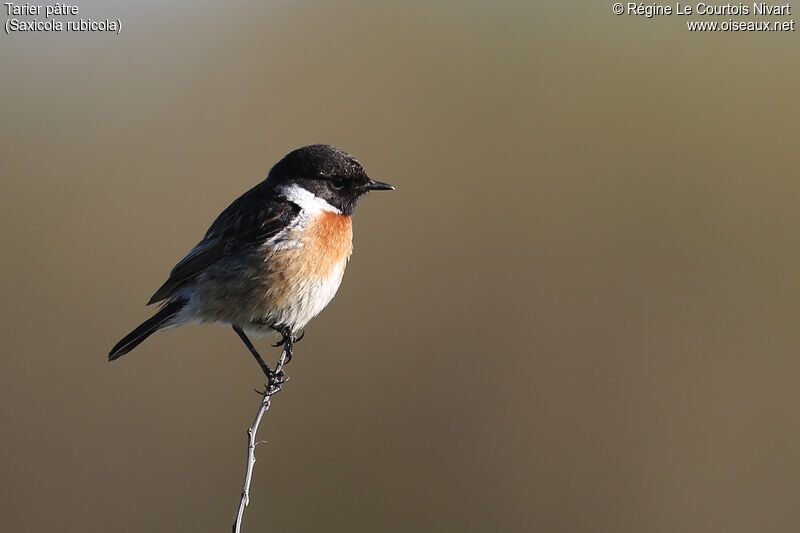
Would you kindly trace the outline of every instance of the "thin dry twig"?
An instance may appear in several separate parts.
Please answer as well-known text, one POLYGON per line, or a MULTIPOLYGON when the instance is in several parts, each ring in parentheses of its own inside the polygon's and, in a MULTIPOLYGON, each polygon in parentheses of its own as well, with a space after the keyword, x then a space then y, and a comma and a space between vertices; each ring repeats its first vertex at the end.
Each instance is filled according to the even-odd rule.
POLYGON ((287 380, 281 380, 283 366, 287 359, 287 355, 291 345, 285 345, 275 369, 274 374, 280 377, 275 383, 271 381, 267 383, 260 406, 253 423, 247 431, 248 440, 247 455, 247 462, 244 485, 240 498, 235 520, 232 529, 233 533, 240 533, 244 511, 249 503, 249 492, 256 460, 255 455, 255 450, 257 443, 257 432, 263 415, 269 410, 271 403, 271 397, 281 390, 281 386, 287 380))

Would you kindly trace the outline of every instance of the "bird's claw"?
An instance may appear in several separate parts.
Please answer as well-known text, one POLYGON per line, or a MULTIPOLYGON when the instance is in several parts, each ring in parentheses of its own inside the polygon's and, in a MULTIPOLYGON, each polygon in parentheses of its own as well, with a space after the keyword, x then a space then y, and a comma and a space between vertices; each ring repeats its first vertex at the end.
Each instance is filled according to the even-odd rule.
POLYGON ((281 339, 272 344, 273 347, 279 347, 284 345, 290 338, 292 344, 299 342, 304 338, 305 334, 305 330, 301 330, 300 335, 296 337, 290 337, 289 333, 285 331, 278 331, 282 335, 281 339))
POLYGON ((288 379, 282 369, 278 371, 270 371, 267 375, 267 382, 263 391, 254 388, 255 392, 262 396, 270 396, 280 391, 282 386, 288 379))
POLYGON ((283 365, 284 365, 288 364, 291 360, 293 356, 293 352, 291 348, 289 346, 289 349, 284 349, 283 358, 283 365))
POLYGON ((305 335, 305 330, 301 330, 300 335, 296 337, 292 335, 291 331, 287 328, 276 329, 281 335, 283 337, 271 346, 276 347, 284 346, 282 356, 283 360, 283 364, 288 364, 291 360, 293 356, 293 345, 303 339, 305 335))

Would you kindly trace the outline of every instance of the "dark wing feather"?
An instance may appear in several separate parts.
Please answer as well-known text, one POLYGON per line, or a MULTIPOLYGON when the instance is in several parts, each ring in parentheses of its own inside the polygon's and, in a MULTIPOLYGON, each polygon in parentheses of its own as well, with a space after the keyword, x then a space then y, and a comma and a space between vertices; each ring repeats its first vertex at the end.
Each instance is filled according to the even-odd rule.
POLYGON ((190 251, 172 270, 169 279, 154 293, 147 305, 166 299, 173 294, 182 286, 209 266, 222 258, 234 255, 253 246, 259 245, 279 232, 291 222, 300 211, 298 206, 282 198, 276 197, 261 183, 236 200, 218 216, 207 232, 203 240, 190 251))

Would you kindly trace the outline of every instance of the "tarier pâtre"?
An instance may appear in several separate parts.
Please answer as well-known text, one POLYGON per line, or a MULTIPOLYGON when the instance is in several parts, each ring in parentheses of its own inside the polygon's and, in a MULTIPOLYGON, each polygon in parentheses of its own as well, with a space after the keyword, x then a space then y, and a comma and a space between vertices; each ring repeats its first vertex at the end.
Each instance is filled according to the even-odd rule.
POLYGON ((28 3, 20 4, 16 4, 9 2, 2 4, 6 7, 7 15, 20 16, 41 15, 43 14, 48 18, 52 16, 78 15, 79 11, 78 6, 61 3, 55 3, 51 5, 44 6, 44 13, 43 12, 43 6, 39 5, 33 5, 28 3))

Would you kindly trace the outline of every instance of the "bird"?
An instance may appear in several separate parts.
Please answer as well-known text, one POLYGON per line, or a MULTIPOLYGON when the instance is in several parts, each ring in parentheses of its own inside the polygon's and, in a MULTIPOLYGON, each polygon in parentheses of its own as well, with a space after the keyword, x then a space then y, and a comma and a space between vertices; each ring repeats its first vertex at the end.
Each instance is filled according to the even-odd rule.
POLYGON ((284 345, 285 363, 292 359, 293 345, 302 338, 305 325, 326 307, 338 290, 352 251, 352 217, 359 199, 370 191, 395 190, 393 185, 371 179, 355 157, 332 145, 312 144, 291 151, 272 167, 266 178, 231 203, 213 222, 202 239, 172 270, 168 278, 149 300, 148 305, 161 302, 158 311, 117 343, 109 352, 108 359, 113 361, 128 353, 155 332, 188 324, 218 323, 231 326, 259 364, 269 383, 278 384, 283 379, 266 364, 249 338, 277 332, 282 338, 273 346, 284 345))

